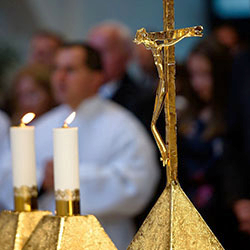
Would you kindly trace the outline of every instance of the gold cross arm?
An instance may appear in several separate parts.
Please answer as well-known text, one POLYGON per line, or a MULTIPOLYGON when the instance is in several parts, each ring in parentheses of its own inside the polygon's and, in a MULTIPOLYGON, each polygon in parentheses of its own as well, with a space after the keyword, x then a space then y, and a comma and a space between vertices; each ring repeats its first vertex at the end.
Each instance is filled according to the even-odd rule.
POLYGON ((181 29, 169 30, 168 31, 152 32, 147 33, 146 30, 147 29, 141 29, 143 33, 147 36, 147 38, 154 41, 173 40, 174 40, 186 37, 202 37, 203 27, 201 26, 193 26, 195 27, 190 27, 181 29))
POLYGON ((156 42, 164 42, 164 41, 168 42, 167 46, 171 46, 176 44, 178 42, 187 37, 202 37, 203 27, 201 26, 193 26, 195 27, 184 28, 182 29, 170 30, 158 32, 150 32, 148 33, 145 28, 140 29, 137 31, 136 36, 134 40, 135 43, 139 44, 144 43, 145 46, 149 48, 155 48, 159 46, 159 43, 156 42))
POLYGON ((193 26, 195 27, 191 27, 180 29, 171 30, 159 32, 152 32, 148 33, 148 37, 152 40, 156 40, 161 41, 167 39, 167 40, 170 39, 170 40, 174 39, 178 39, 182 37, 202 37, 203 27, 201 26, 193 26))

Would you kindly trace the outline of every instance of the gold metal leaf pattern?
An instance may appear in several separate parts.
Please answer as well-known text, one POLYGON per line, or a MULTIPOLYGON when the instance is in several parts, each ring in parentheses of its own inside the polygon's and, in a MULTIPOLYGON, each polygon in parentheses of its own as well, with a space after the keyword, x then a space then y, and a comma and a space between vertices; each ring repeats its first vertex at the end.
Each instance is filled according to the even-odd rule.
POLYGON ((66 189, 68 190, 60 190, 60 189, 55 191, 55 199, 58 200, 65 200, 63 201, 75 200, 79 201, 80 199, 80 190, 78 189, 72 190, 66 189))
POLYGON ((178 183, 172 182, 164 191, 151 211, 128 248, 128 250, 140 249, 147 250, 202 250, 223 250, 222 246, 207 225, 193 205, 182 190, 178 183))
POLYGON ((37 186, 31 186, 33 187, 26 186, 22 186, 20 187, 14 187, 14 196, 26 198, 33 197, 37 197, 38 195, 37 186))
POLYGON ((30 235, 42 217, 45 215, 51 214, 51 212, 47 211, 20 212, 4 211, 0 215, 0 245, 1 250, 21 250, 30 235))

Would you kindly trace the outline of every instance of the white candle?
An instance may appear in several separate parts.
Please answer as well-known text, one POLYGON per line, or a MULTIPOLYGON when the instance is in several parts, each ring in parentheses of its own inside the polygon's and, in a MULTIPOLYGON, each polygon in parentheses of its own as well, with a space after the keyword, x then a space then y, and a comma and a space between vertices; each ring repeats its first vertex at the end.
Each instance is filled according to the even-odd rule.
POLYGON ((12 157, 13 179, 13 183, 14 187, 19 188, 22 186, 32 187, 37 185, 36 178, 36 168, 35 157, 34 134, 34 126, 26 126, 25 124, 29 123, 33 119, 35 115, 31 113, 29 113, 23 117, 21 125, 18 127, 11 127, 10 129, 11 145, 12 157))
POLYGON ((65 121, 63 128, 54 128, 54 176, 55 190, 79 190, 80 187, 79 182, 79 168, 78 147, 78 128, 74 127, 70 128, 67 124, 71 123, 70 119, 74 117, 75 113, 71 113, 73 114, 65 121))

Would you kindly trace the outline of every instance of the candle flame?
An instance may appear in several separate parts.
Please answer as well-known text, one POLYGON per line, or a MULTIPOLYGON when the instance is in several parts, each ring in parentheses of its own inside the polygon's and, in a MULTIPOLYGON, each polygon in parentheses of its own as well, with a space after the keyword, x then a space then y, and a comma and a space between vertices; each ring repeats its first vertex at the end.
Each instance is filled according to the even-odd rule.
POLYGON ((35 114, 31 112, 30 112, 26 114, 22 117, 21 121, 21 125, 25 125, 29 123, 35 118, 35 114))
POLYGON ((76 115, 76 112, 72 112, 65 120, 64 122, 64 126, 62 127, 68 127, 69 123, 70 125, 74 119, 76 115))

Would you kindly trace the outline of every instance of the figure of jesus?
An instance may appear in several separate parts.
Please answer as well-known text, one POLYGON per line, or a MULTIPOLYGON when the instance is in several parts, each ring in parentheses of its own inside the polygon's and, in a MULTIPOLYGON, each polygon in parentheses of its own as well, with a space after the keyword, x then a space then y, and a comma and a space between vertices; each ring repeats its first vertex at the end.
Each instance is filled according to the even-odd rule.
POLYGON ((151 129, 156 142, 161 154, 161 159, 163 163, 163 166, 166 166, 169 158, 168 153, 167 146, 161 136, 156 127, 156 123, 162 110, 164 106, 164 102, 166 94, 166 84, 164 84, 164 71, 163 66, 164 62, 163 49, 165 47, 169 47, 174 45, 184 38, 186 37, 201 36, 202 30, 203 30, 201 26, 195 26, 197 27, 176 30, 172 33, 172 37, 164 37, 166 32, 161 32, 147 33, 145 28, 142 28, 137 31, 134 41, 137 44, 144 44, 145 48, 151 50, 154 58, 155 65, 156 65, 159 77, 159 83, 157 88, 155 101, 154 110, 151 123, 151 129), (159 38, 156 38, 158 34, 159 38))

